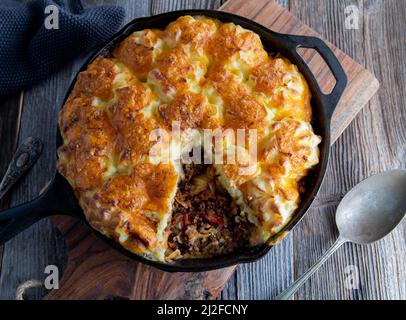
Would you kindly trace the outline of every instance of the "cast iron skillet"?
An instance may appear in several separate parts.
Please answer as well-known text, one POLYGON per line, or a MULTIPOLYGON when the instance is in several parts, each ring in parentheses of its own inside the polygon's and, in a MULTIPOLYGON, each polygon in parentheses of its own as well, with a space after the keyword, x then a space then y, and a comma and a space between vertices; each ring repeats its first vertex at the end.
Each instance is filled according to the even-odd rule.
MULTIPOLYGON (((314 132, 322 137, 322 141, 320 145, 320 161, 307 180, 307 190, 302 196, 300 206, 292 219, 283 229, 280 234, 293 228, 305 214, 316 195, 318 191, 324 176, 329 156, 330 142, 330 123, 333 112, 347 84, 347 79, 342 67, 336 57, 323 41, 314 37, 288 35, 276 33, 248 19, 225 12, 205 10, 184 10, 134 20, 128 24, 85 62, 80 71, 84 71, 91 62, 98 56, 108 54, 113 47, 134 31, 150 28, 164 28, 171 22, 184 15, 202 15, 218 19, 224 22, 233 22, 253 31, 259 35, 267 51, 273 53, 280 53, 297 66, 308 82, 312 95, 313 119, 314 132), (323 57, 335 77, 336 84, 330 95, 323 94, 318 85, 314 76, 296 50, 298 47, 313 48, 323 57)), ((61 214, 75 217, 88 224, 70 185, 57 171, 54 177, 41 195, 29 202, 13 208, 0 212, 0 244, 4 243, 39 220, 52 215, 61 214)), ((166 271, 182 272, 203 271, 221 268, 245 262, 249 262, 259 259, 269 251, 272 245, 266 244, 213 258, 195 259, 178 261, 173 264, 166 264, 150 260, 132 253, 126 250, 114 241, 106 237, 92 228, 95 234, 117 250, 134 259, 166 271)), ((61 145, 62 140, 58 129, 56 146, 61 145)), ((76 76, 65 97, 64 104, 76 80, 76 76)))

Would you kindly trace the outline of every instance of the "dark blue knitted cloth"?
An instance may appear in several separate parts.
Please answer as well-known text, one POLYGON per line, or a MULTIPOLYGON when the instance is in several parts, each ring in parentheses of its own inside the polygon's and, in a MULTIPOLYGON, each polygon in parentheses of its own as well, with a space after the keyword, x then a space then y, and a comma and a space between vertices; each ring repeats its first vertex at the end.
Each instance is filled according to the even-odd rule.
POLYGON ((95 7, 84 10, 80 0, 31 0, 23 3, 9 0, 0 0, 0 96, 8 95, 31 85, 48 76, 77 55, 90 49, 96 45, 105 41, 118 30, 122 23, 125 15, 124 9, 120 7, 110 6, 95 7), (59 13, 59 29, 48 29, 51 23, 54 27, 56 20, 49 19, 54 10, 45 12, 48 5, 57 5, 59 13), (47 18, 49 23, 45 24, 47 18))

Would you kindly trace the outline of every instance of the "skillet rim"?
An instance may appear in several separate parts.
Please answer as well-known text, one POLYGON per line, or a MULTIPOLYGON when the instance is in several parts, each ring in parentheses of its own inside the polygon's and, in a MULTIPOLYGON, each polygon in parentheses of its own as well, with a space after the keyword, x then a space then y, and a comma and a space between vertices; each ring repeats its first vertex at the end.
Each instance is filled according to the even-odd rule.
MULTIPOLYGON (((336 106, 325 106, 329 102, 319 87, 316 79, 305 62, 296 56, 293 52, 298 47, 298 43, 290 39, 291 35, 287 34, 277 33, 254 21, 244 17, 223 11, 199 9, 173 11, 152 16, 133 19, 123 27, 107 41, 88 55, 87 59, 76 73, 69 86, 65 97, 59 110, 63 107, 75 84, 79 73, 85 70, 91 62, 100 56, 110 53, 111 48, 120 42, 132 32, 149 28, 162 28, 156 26, 160 20, 174 20, 180 16, 189 15, 196 16, 201 15, 217 19, 223 22, 233 22, 253 31, 259 35, 264 46, 270 54, 269 43, 265 43, 263 35, 267 35, 280 43, 288 59, 297 66, 306 79, 312 94, 312 109, 313 115, 317 114, 318 130, 317 134, 322 136, 319 163, 312 171, 312 183, 308 185, 308 189, 305 196, 301 194, 302 198, 298 208, 288 223, 275 235, 269 240, 273 241, 292 230, 301 220, 307 212, 319 190, 325 176, 330 152, 330 124, 332 112, 328 111, 336 106), (317 99, 317 112, 314 104, 317 99), (136 25, 144 25, 141 29, 136 25), (156 22, 152 26, 151 22, 156 22)), ((266 243, 241 251, 237 251, 216 257, 181 260, 170 264, 148 259, 129 251, 111 239, 102 234, 88 223, 83 212, 72 214, 86 223, 96 235, 115 249, 135 260, 168 272, 199 272, 212 270, 255 261, 263 257, 276 243, 266 243)), ((57 128, 56 151, 61 144, 62 140, 58 124, 57 128)), ((56 170, 55 180, 64 179, 73 194, 73 190, 62 175, 56 170)), ((322 41, 318 38, 301 36, 303 38, 322 41)), ((170 22, 162 24, 166 26, 170 22)))

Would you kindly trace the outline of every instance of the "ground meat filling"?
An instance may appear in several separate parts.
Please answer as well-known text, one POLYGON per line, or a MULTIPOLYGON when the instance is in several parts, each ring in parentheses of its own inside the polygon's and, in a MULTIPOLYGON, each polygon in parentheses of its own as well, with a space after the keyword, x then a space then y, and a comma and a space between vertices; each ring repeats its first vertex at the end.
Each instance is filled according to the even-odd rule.
POLYGON ((180 184, 174 202, 171 222, 169 226, 169 235, 168 240, 169 254, 177 252, 179 257, 208 257, 228 253, 249 245, 249 237, 253 226, 248 220, 245 213, 235 203, 228 193, 221 187, 217 179, 212 166, 200 164, 183 165, 184 178, 180 184))

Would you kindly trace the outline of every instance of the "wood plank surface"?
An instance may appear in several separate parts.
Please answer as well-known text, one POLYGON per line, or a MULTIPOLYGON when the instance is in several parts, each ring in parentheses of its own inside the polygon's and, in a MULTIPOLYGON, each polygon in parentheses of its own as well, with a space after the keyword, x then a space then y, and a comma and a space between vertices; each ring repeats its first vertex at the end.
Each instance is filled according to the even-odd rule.
MULTIPOLYGON (((52 75, 48 79, 26 91, 24 95, 24 100, 21 117, 21 125, 19 143, 29 136, 41 137, 44 144, 43 154, 37 163, 23 180, 15 188, 11 198, 11 205, 13 206, 33 199, 52 177, 54 173, 56 160, 55 147, 56 125, 57 113, 60 108, 67 89, 75 74, 87 56, 81 56, 57 73, 52 75)), ((5 244, 2 261, 2 271, 0 275, 0 299, 14 299, 17 286, 31 279, 43 280, 45 276, 44 271, 47 265, 56 265, 62 274, 67 261, 66 247, 59 231, 52 223, 50 219, 44 219, 5 244)), ((147 1, 126 2, 127 21, 139 16, 146 16, 150 14, 151 3, 147 1)), ((28 289, 25 299, 40 299, 47 293, 41 288, 28 289)), ((84 3, 89 6, 107 4, 123 4, 123 1, 105 0, 107 1, 89 0, 84 3)))
MULTIPOLYGON (((400 41, 405 29, 404 16, 406 8, 405 1, 329 1, 317 3, 310 1, 304 3, 292 2, 291 10, 313 28, 319 31, 329 40, 333 41, 367 68, 378 78, 381 88, 368 105, 359 114, 333 147, 332 156, 325 181, 318 200, 323 209, 308 215, 293 235, 296 246, 295 274, 299 275, 307 269, 335 239, 334 212, 339 200, 356 183, 372 174, 393 168, 406 168, 406 153, 404 127, 406 116, 404 91, 401 85, 406 80, 404 70, 398 67, 406 48, 400 41), (359 30, 343 30, 345 14, 335 15, 336 21, 327 21, 321 18, 332 11, 344 13, 344 8, 349 5, 356 5, 360 11, 359 30), (305 246, 308 254, 302 257, 298 255, 305 246), (325 199, 329 205, 324 207, 325 199), (385 103, 376 103, 380 100, 385 103)), ((393 234, 381 241, 370 246, 345 245, 297 294, 297 299, 382 299, 406 299, 406 275, 404 249, 405 234, 404 223, 393 234), (352 265, 358 268, 360 283, 358 290, 349 290, 344 287, 345 269, 352 265)))
MULTIPOLYGON (((335 208, 345 192, 362 179, 374 173, 396 167, 406 167, 405 135, 404 124, 406 120, 404 88, 400 84, 405 83, 404 58, 406 51, 404 40, 406 1, 389 0, 385 1, 284 0, 280 2, 300 19, 374 73, 381 82, 381 89, 366 108, 362 110, 333 147, 331 159, 325 181, 312 210, 292 233, 259 262, 239 266, 219 298, 226 299, 268 299, 273 297, 310 266, 333 241, 337 234, 333 224, 335 208), (344 8, 349 4, 357 5, 361 13, 359 30, 344 30, 344 8)), ((369 247, 345 245, 298 293, 296 299, 406 299, 406 275, 404 250, 405 228, 404 224, 390 237, 369 247), (345 271, 350 264, 358 267, 361 283, 358 290, 345 289, 345 271)), ((21 139, 30 135, 42 137, 47 145, 44 151, 45 157, 15 189, 11 197, 12 205, 29 200, 38 192, 51 172, 49 161, 54 158, 53 137, 37 123, 48 123, 52 130, 55 124, 51 117, 55 115, 60 105, 55 105, 55 101, 60 102, 70 80, 83 58, 79 58, 72 65, 26 93, 24 99, 24 111, 22 115, 21 139)), ((43 279, 44 265, 56 264, 62 268, 66 259, 65 247, 59 233, 48 220, 37 226, 6 244, 0 268, 0 299, 14 298, 17 285, 31 278, 43 279)), ((140 1, 107 0, 103 3, 116 3, 126 7, 128 20, 137 16, 184 8, 213 8, 220 5, 220 1, 178 1, 174 0, 140 1)), ((0 117, 7 115, 7 123, 16 123, 18 101, 7 100, 0 103, 0 117)), ((209 298, 197 283, 185 283, 190 298, 209 298)), ((11 153, 3 153, 4 129, 0 127, 1 148, 0 169, 4 171, 11 153)), ((45 293, 40 290, 29 291, 27 298, 40 298, 45 293)), ((86 0, 87 5, 101 4, 96 0, 86 0)), ((8 134, 5 139, 12 142, 13 137, 8 134)), ((13 124, 7 124, 5 128, 12 128, 13 124)), ((163 296, 156 292, 156 297, 163 296)))
MULTIPOLYGON (((296 278, 309 268, 334 241, 338 234, 334 225, 334 213, 339 201, 350 188, 363 179, 374 173, 394 168, 406 168, 406 142, 404 126, 406 119, 405 98, 402 86, 405 80, 405 73, 400 66, 406 50, 405 43, 399 43, 406 28, 404 19, 406 7, 406 1, 338 1, 330 0, 310 1, 290 0, 288 9, 301 20, 374 73, 381 85, 378 92, 343 133, 332 148, 332 153, 325 180, 312 209, 295 229, 282 242, 294 240, 292 249, 294 276, 296 278), (359 30, 344 30, 344 8, 350 5, 356 5, 360 11, 359 30)), ((405 239, 405 221, 401 226, 389 237, 371 246, 364 247, 346 244, 298 292, 295 299, 406 299, 406 277, 404 247, 405 239), (351 266, 358 267, 360 282, 359 290, 349 290, 345 288, 346 269, 351 266)), ((222 298, 231 299, 272 298, 281 288, 270 293, 264 287, 265 282, 273 289, 276 283, 266 282, 266 274, 272 270, 265 256, 266 266, 260 273, 255 273, 255 263, 248 266, 240 266, 222 294, 222 298)))
MULTIPOLYGON (((21 113, 23 94, 15 94, 4 99, 0 104, 0 177, 3 177, 11 160, 13 154, 16 148, 18 142, 18 138, 20 118, 19 116, 21 113)), ((0 200, 0 210, 5 209, 9 207, 11 191, 0 200)), ((1 273, 2 265, 3 247, 0 245, 0 275, 1 273)))

